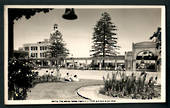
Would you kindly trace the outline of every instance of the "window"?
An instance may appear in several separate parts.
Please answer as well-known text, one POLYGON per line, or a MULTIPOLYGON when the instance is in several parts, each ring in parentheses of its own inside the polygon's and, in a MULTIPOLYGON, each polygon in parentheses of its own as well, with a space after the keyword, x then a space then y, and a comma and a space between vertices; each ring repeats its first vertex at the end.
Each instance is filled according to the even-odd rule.
POLYGON ((47 50, 47 46, 45 46, 45 50, 47 50))
POLYGON ((35 54, 36 59, 38 54, 36 53, 35 53, 35 54))
POLYGON ((35 58, 33 57, 37 58, 38 56, 38 54, 36 53, 31 53, 31 57, 32 57, 35 58))
POLYGON ((40 57, 42 57, 42 53, 40 53, 40 57))
POLYGON ((40 57, 46 57, 46 53, 40 53, 40 57))
POLYGON ((47 50, 47 46, 40 46, 40 50, 47 50))
MULTIPOLYGON (((42 50, 42 46, 40 46, 40 50, 42 50)), ((41 54, 40 53, 40 55, 41 55, 41 54)))
POLYGON ((34 53, 31 53, 31 57, 35 57, 34 53))
POLYGON ((33 46, 32 45, 31 50, 37 50, 38 49, 37 46, 33 46))

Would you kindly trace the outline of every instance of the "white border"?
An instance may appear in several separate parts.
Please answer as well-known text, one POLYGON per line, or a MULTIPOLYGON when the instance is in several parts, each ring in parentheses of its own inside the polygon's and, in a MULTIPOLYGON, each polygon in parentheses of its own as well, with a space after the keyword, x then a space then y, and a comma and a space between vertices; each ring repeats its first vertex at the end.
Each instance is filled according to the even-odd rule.
MULTIPOLYGON (((4 56, 5 54, 4 61, 4 80, 5 78, 4 85, 4 89, 5 93, 4 98, 5 104, 10 105, 34 104, 84 104, 95 103, 99 103, 97 102, 89 102, 91 101, 83 102, 61 102, 54 102, 52 103, 51 100, 8 100, 8 8, 54 8, 58 9, 69 8, 90 9, 94 9, 98 8, 103 9, 119 9, 123 8, 124 9, 129 8, 133 9, 138 8, 144 9, 145 8, 160 8, 161 10, 161 19, 162 37, 162 53, 161 57, 162 61, 161 60, 162 65, 161 70, 161 99, 159 100, 120 100, 116 100, 116 102, 106 102, 109 103, 161 103, 166 102, 166 75, 165 77, 166 71, 166 49, 165 47, 166 43, 165 38, 166 40, 165 27, 165 6, 155 5, 154 6, 152 5, 130 5, 127 6, 123 5, 5 5, 4 8, 4 35, 5 33, 4 40, 4 56)), ((99 102, 102 103, 107 103, 105 102, 99 102)))
POLYGON ((161 56, 161 66, 162 64, 161 71, 161 100, 165 102, 166 102, 166 33, 165 18, 166 20, 165 15, 166 17, 165 12, 165 7, 166 6, 162 7, 161 16, 161 27, 162 31, 161 29, 162 35, 161 39, 162 41, 161 46, 162 44, 162 48, 161 51, 162 49, 161 56))

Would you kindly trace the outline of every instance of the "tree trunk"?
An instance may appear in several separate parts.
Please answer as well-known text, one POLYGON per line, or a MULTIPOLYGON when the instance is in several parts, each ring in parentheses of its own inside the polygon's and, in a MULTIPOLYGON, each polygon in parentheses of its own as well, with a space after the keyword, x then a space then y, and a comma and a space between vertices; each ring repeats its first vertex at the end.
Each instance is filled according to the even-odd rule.
POLYGON ((8 19, 8 58, 11 58, 13 55, 13 49, 14 51, 13 43, 14 39, 13 41, 14 37, 14 22, 13 18, 11 18, 10 14, 8 17, 9 21, 8 19))
POLYGON ((105 22, 104 25, 104 35, 103 39, 104 37, 103 42, 104 40, 103 45, 103 61, 102 62, 103 66, 101 67, 105 67, 105 59, 104 61, 105 55, 105 44, 106 46, 105 39, 105 22))

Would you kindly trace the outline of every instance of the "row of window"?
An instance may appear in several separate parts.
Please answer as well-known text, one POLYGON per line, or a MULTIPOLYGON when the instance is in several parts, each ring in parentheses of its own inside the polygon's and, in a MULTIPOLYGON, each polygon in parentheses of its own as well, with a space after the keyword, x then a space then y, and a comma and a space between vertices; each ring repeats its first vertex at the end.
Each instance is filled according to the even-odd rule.
MULTIPOLYGON (((47 50, 47 46, 40 46, 40 50, 47 50)), ((38 47, 36 46, 31 46, 31 50, 38 50, 38 47)), ((29 47, 25 47, 25 51, 29 51, 29 47)))
POLYGON ((37 46, 33 46, 32 45, 31 50, 37 50, 39 48, 37 46))
POLYGON ((40 46, 40 50, 47 50, 47 46, 40 46))
MULTIPOLYGON (((31 57, 36 58, 38 57, 38 53, 31 53, 31 57)), ((40 57, 46 57, 46 53, 40 53, 40 57)))

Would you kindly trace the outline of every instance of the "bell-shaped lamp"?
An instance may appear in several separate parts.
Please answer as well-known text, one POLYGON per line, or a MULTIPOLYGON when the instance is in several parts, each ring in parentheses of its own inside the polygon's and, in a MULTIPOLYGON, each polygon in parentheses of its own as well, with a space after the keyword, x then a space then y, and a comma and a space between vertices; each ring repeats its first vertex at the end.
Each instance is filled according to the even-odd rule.
POLYGON ((74 20, 78 18, 76 14, 75 13, 73 8, 66 8, 65 11, 64 15, 62 17, 65 19, 70 20, 74 20))

